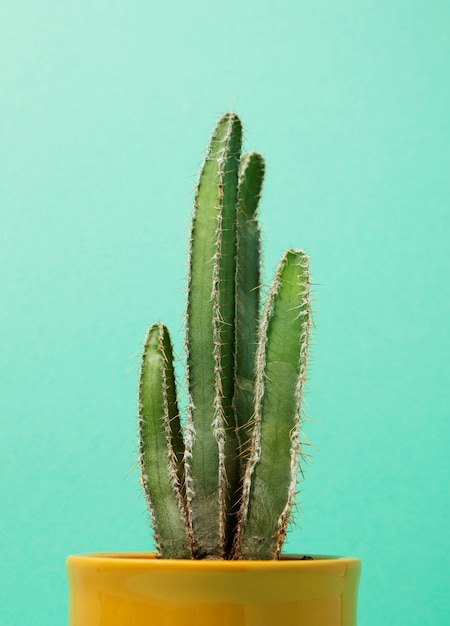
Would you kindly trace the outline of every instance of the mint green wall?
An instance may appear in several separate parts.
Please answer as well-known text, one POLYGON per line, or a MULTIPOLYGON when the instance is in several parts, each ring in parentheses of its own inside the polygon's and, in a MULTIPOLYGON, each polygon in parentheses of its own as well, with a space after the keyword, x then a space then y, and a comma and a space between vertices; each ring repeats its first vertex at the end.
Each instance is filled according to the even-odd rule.
POLYGON ((443 626, 447 612, 446 585, 449 458, 449 209, 450 5, 447 0, 299 0, 215 3, 205 0, 192 2, 84 0, 5 0, 0 7, 1 341, 0 623, 5 626, 55 626, 66 622, 65 556, 70 553, 109 550, 148 550, 152 545, 136 470, 136 380, 140 347, 148 324, 161 319, 169 325, 181 353, 185 256, 193 187, 210 131, 218 115, 233 107, 245 121, 247 149, 259 149, 267 158, 267 176, 261 215, 265 236, 267 278, 285 247, 302 246, 311 254, 316 299, 316 329, 307 399, 311 420, 304 429, 316 448, 300 496, 301 514, 287 544, 290 551, 352 554, 363 558, 360 604, 360 625, 443 626))

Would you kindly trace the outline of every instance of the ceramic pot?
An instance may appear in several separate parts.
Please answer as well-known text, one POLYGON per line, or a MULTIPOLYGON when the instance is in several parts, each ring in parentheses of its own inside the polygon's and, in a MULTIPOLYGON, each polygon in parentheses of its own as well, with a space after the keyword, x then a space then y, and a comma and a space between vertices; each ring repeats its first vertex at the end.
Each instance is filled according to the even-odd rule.
POLYGON ((314 556, 312 560, 291 556, 278 561, 193 561, 157 559, 153 553, 111 554, 68 556, 67 565, 69 588, 69 626, 330 626, 356 626, 357 590, 361 562, 355 558, 314 556))

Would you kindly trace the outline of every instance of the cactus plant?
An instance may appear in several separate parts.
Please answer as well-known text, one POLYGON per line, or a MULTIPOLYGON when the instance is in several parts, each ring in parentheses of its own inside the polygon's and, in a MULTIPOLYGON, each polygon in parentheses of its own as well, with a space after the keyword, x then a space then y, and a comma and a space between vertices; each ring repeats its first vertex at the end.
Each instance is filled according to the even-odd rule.
POLYGON ((185 427, 180 421, 170 338, 166 327, 160 323, 150 326, 144 346, 139 387, 139 419, 141 480, 149 507, 159 555, 164 558, 225 559, 275 559, 279 557, 295 497, 297 473, 302 450, 299 435, 302 395, 305 380, 311 322, 308 259, 304 251, 289 249, 280 260, 263 312, 260 316, 260 233, 257 218, 257 210, 264 174, 264 160, 257 152, 241 155, 242 124, 234 112, 220 118, 214 130, 197 185, 190 241, 185 343, 187 359, 188 406, 185 427))

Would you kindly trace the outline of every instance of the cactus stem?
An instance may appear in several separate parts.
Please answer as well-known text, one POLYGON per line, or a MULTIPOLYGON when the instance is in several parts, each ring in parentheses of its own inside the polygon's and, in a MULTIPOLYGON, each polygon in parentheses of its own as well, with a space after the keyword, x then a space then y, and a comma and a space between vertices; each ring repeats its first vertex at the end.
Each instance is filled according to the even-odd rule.
POLYGON ((236 114, 227 114, 220 119, 214 131, 200 176, 195 201, 189 256, 188 297, 186 322, 186 341, 188 392, 189 396, 186 446, 187 492, 190 518, 196 542, 196 553, 200 559, 209 556, 225 558, 230 519, 230 491, 234 491, 234 487, 226 488, 237 481, 237 463, 234 457, 234 416, 232 412, 234 357, 234 259, 235 255, 234 228, 237 188, 237 177, 241 138, 241 126, 236 114))
POLYGON ((188 558, 191 554, 185 490, 184 447, 177 403, 173 363, 172 348, 168 332, 163 324, 155 324, 150 327, 144 345, 139 386, 139 416, 141 481, 150 513, 158 551, 161 556, 169 558, 188 558))
POLYGON ((255 151, 243 155, 240 165, 238 185, 238 199, 236 221, 236 237, 237 241, 236 260, 236 286, 235 375, 235 392, 233 401, 235 410, 238 442, 239 446, 238 455, 242 476, 244 472, 253 425, 253 411, 255 380, 255 366, 260 300, 259 285, 261 281, 261 236, 257 216, 257 210, 262 187, 265 169, 264 159, 255 151))
POLYGON ((278 558, 294 500, 297 481, 298 459, 302 452, 299 433, 303 386, 305 382, 310 326, 308 258, 302 251, 290 250, 285 254, 278 267, 269 294, 260 329, 257 359, 254 424, 251 455, 244 478, 239 523, 234 544, 234 558, 278 558), (282 466, 281 457, 290 464, 288 475, 278 472, 282 466), (279 323, 286 329, 283 337, 279 323))

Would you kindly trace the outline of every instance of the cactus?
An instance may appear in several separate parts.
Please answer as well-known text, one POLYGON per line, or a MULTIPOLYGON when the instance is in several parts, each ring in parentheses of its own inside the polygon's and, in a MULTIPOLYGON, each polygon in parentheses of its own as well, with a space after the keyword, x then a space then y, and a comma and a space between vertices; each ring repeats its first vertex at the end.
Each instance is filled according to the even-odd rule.
POLYGON ((260 233, 257 218, 257 210, 264 174, 264 160, 257 152, 240 155, 242 130, 240 120, 234 112, 221 117, 214 130, 200 175, 195 198, 189 252, 188 297, 186 311, 186 339, 188 406, 184 430, 179 415, 171 344, 167 328, 161 324, 151 325, 144 345, 139 386, 139 419, 141 480, 149 508, 159 555, 164 558, 225 559, 279 559, 295 496, 298 464, 302 454, 299 436, 302 394, 305 381, 311 321, 308 258, 301 250, 287 250, 278 266, 263 312, 260 317, 260 233))

